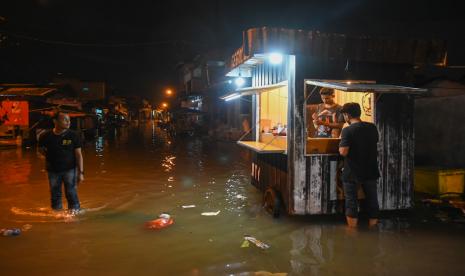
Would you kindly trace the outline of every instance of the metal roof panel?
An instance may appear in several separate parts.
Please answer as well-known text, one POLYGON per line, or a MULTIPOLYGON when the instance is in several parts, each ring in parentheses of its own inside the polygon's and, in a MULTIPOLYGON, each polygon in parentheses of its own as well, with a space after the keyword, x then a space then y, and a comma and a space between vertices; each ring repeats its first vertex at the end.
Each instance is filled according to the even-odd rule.
POLYGON ((326 88, 330 88, 346 92, 358 92, 381 93, 400 93, 415 94, 419 94, 427 92, 427 89, 403 86, 385 84, 365 83, 360 83, 349 81, 333 81, 311 80, 307 80, 306 83, 312 85, 326 88))

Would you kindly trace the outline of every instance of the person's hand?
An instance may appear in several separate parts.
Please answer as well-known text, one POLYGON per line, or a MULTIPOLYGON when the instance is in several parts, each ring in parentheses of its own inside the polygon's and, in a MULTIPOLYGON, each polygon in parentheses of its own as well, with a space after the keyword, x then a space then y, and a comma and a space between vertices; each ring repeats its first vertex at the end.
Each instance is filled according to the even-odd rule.
POLYGON ((331 116, 332 114, 332 112, 328 110, 324 110, 317 115, 319 116, 331 116))
POLYGON ((84 181, 84 174, 80 173, 79 174, 78 179, 78 183, 80 183, 84 181))
POLYGON ((314 124, 318 126, 322 125, 326 125, 326 122, 319 120, 314 120, 314 124))

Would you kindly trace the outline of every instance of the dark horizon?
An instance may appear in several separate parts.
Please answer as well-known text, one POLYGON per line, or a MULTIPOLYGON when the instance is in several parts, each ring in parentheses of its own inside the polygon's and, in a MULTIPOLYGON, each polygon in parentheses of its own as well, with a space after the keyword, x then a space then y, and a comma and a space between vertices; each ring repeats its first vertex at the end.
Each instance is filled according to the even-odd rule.
POLYGON ((117 1, 111 4, 106 1, 81 1, 74 3, 53 0, 17 1, 2 6, 0 16, 7 18, 0 26, 0 32, 6 39, 0 43, 0 55, 3 61, 0 67, 1 82, 47 82, 57 73, 76 78, 107 81, 108 87, 117 89, 124 93, 152 97, 166 86, 175 84, 175 65, 212 50, 224 50, 228 55, 241 45, 243 29, 264 26, 316 30, 339 33, 401 37, 435 38, 448 40, 449 65, 465 65, 465 58, 461 51, 465 43, 460 31, 465 24, 465 19, 461 14, 465 7, 465 3, 458 1, 411 1, 407 3, 400 1, 335 1, 331 4, 319 1, 285 1, 236 1, 232 2, 207 0, 199 3, 184 1, 173 1, 162 4, 150 1, 117 1))

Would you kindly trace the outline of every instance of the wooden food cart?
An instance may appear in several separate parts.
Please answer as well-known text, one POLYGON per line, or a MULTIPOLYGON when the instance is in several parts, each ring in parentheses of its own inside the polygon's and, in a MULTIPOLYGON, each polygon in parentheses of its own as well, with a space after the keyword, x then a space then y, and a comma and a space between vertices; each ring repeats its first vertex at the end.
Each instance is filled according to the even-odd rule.
POLYGON ((232 56, 227 77, 251 78, 251 86, 232 91, 221 98, 228 101, 250 96, 252 107, 252 137, 249 141, 241 140, 237 143, 251 151, 251 183, 264 193, 264 206, 277 216, 281 208, 291 215, 324 214, 338 213, 342 195, 339 178, 340 158, 338 152, 339 138, 313 138, 311 114, 315 104, 321 103, 319 89, 334 89, 336 103, 357 102, 362 108, 362 119, 376 124, 380 135, 378 163, 381 174, 378 183, 378 197, 381 210, 396 210, 410 208, 413 203, 414 141, 413 115, 414 111, 414 96, 425 90, 406 86, 411 80, 406 77, 419 64, 428 64, 442 58, 446 51, 436 43, 437 49, 426 42, 418 42, 416 48, 407 43, 398 42, 393 46, 392 41, 382 40, 355 48, 362 38, 339 35, 323 35, 319 33, 292 30, 260 28, 248 30, 244 35, 244 45, 232 56), (431 52, 424 52, 419 45, 429 45, 431 52), (395 81, 401 85, 377 84, 377 81, 391 83, 395 81))

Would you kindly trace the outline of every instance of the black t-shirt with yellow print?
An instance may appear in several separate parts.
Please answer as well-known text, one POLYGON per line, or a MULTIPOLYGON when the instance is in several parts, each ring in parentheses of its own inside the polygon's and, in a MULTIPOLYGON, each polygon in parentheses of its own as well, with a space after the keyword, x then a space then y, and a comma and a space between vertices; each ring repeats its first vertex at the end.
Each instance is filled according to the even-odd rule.
POLYGON ((46 156, 46 167, 47 171, 56 172, 61 172, 76 168, 75 148, 76 149, 81 147, 81 140, 79 136, 76 132, 72 130, 68 130, 61 134, 57 136, 52 130, 48 130, 40 135, 39 140, 39 147, 45 148, 46 156))

